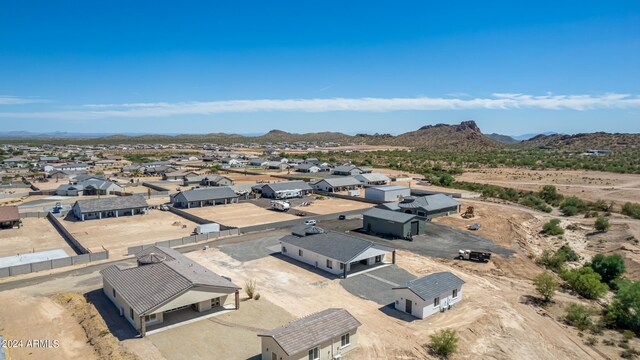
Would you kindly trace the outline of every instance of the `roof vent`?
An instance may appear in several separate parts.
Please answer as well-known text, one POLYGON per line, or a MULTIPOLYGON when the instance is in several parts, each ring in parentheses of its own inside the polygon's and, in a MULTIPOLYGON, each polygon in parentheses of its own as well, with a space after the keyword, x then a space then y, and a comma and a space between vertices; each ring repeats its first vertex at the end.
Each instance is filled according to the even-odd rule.
POLYGON ((412 196, 409 196, 405 197, 402 201, 402 203, 411 203, 415 201, 416 199, 416 198, 412 196))
POLYGON ((138 263, 141 265, 153 264, 160 263, 166 260, 166 257, 163 256, 159 254, 152 252, 148 254, 138 258, 138 263))
POLYGON ((319 227, 315 226, 310 226, 306 228, 305 229, 305 234, 307 235, 320 234, 325 233, 325 230, 319 227))

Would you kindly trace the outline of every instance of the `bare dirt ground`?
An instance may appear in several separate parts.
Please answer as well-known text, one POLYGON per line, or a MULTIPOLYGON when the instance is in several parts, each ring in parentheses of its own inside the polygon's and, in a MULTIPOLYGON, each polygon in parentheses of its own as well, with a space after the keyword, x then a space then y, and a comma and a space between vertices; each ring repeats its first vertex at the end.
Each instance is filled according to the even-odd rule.
POLYGON ((270 223, 297 219, 299 217, 282 212, 274 211, 265 209, 250 203, 240 203, 236 204, 220 205, 186 209, 186 211, 197 216, 228 226, 237 227, 243 227, 270 223))
POLYGON ((286 175, 287 173, 286 171, 282 172, 266 172, 260 175, 247 175, 239 173, 231 172, 225 172, 223 169, 219 174, 227 177, 232 179, 236 185, 243 184, 251 184, 261 182, 269 182, 284 181, 284 179, 272 177, 271 175, 286 175))
POLYGON ((407 150, 411 148, 407 147, 400 146, 382 145, 367 145, 363 144, 364 145, 337 146, 339 147, 326 147, 320 148, 320 151, 326 150, 329 151, 345 151, 350 150, 355 151, 353 150, 360 151, 370 151, 403 150, 407 150))
POLYGON ((50 250, 61 249, 65 251, 70 257, 76 254, 46 218, 22 218, 23 226, 18 229, 10 229, 0 230, 0 257, 11 256, 20 254, 50 250))
POLYGON ((593 201, 601 199, 607 201, 614 201, 619 204, 629 201, 640 202, 640 175, 634 174, 620 174, 590 171, 538 171, 522 169, 503 168, 501 169, 466 169, 462 175, 456 176, 456 180, 489 184, 510 187, 518 189, 538 191, 543 185, 555 185, 562 194, 569 196, 575 196, 593 201))
POLYGON ((102 251, 103 246, 110 251, 110 258, 116 258, 124 256, 128 247, 138 245, 153 243, 158 241, 174 239, 189 236, 197 224, 166 211, 152 210, 147 215, 125 216, 120 217, 81 221, 69 220, 69 217, 62 222, 63 226, 86 247, 93 251, 102 251))
POLYGON ((567 330, 554 319, 540 314, 538 308, 522 303, 522 296, 535 293, 529 281, 515 280, 489 274, 478 274, 453 267, 449 261, 439 261, 402 251, 398 255, 398 265, 419 276, 438 271, 452 271, 466 282, 463 292, 464 299, 454 310, 444 314, 438 314, 426 320, 409 320, 393 310, 382 311, 379 304, 355 296, 347 292, 337 279, 331 279, 275 257, 268 257, 241 263, 215 249, 188 254, 191 258, 216 272, 233 278, 235 282, 241 284, 246 280, 255 279, 263 298, 288 311, 292 316, 299 317, 331 307, 343 307, 352 313, 363 325, 359 330, 359 342, 358 359, 393 359, 430 358, 423 346, 428 340, 428 336, 437 330, 445 328, 457 329, 461 337, 459 353, 455 358, 465 359, 488 358, 503 359, 600 358, 598 354, 582 343, 577 335, 567 330))
POLYGON ((312 200, 312 204, 308 206, 302 206, 294 207, 294 209, 321 215, 344 212, 355 210, 371 208, 375 204, 363 203, 365 202, 354 201, 336 198, 325 197, 320 200, 316 199, 312 200))
POLYGON ((10 359, 58 359, 62 360, 71 359, 98 359, 97 355, 88 343, 82 326, 76 322, 72 314, 46 296, 32 295, 19 289, 0 293, 0 303, 11 306, 0 306, 0 331, 6 340, 22 340, 24 345, 18 348, 6 349, 10 359), (26 348, 27 339, 50 340, 59 340, 59 348, 26 348))

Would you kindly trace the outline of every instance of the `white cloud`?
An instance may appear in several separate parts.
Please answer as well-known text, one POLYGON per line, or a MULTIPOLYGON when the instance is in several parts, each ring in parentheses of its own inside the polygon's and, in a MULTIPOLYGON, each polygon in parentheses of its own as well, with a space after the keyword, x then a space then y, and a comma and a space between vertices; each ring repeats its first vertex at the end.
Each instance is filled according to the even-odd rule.
POLYGON ((23 98, 14 96, 0 95, 0 105, 19 105, 24 104, 39 103, 48 102, 47 100, 36 98, 23 98))
POLYGON ((499 110, 522 109, 570 110, 582 111, 600 109, 627 109, 640 107, 640 96, 627 94, 581 95, 532 95, 513 93, 496 93, 486 98, 449 98, 439 97, 393 98, 340 98, 236 100, 200 102, 176 102, 105 104, 88 104, 82 106, 82 110, 33 112, 0 112, 0 117, 9 118, 45 118, 68 119, 132 118, 161 117, 180 115, 207 115, 219 113, 284 111, 295 112, 319 112, 342 111, 375 112, 406 111, 456 110, 465 109, 492 109, 499 110))

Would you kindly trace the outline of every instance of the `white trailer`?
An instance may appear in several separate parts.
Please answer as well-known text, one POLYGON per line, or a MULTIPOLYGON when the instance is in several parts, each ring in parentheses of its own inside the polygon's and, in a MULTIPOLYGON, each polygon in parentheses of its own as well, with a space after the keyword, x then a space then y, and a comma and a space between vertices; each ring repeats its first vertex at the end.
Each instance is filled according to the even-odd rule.
POLYGON ((294 189, 292 190, 288 190, 276 191, 275 194, 276 199, 300 198, 302 197, 302 190, 300 189, 294 189))
POLYGON ((286 201, 283 201, 275 200, 271 202, 271 206, 273 209, 286 212, 287 211, 290 209, 290 203, 286 201))
POLYGON ((219 232, 220 230, 220 225, 216 223, 210 223, 208 224, 201 224, 196 227, 194 231, 194 234, 201 234, 213 232, 219 232))

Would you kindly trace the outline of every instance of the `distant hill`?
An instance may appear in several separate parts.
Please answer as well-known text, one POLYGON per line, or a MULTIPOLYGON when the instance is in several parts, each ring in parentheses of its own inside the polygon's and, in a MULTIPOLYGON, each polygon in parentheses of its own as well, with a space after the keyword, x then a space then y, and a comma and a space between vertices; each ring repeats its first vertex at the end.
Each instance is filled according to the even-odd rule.
POLYGON ((594 133, 584 133, 572 135, 564 135, 560 134, 548 135, 539 135, 530 139, 520 143, 521 146, 530 147, 549 148, 570 151, 583 151, 591 149, 598 150, 640 149, 640 134, 629 134, 613 133, 598 132, 594 133))
POLYGON ((505 144, 515 144, 520 142, 520 140, 517 140, 512 137, 507 135, 503 135, 495 133, 491 133, 493 134, 486 134, 486 136, 498 142, 505 144))
POLYGON ((535 137, 539 135, 554 135, 558 134, 557 132, 549 131, 545 132, 539 133, 531 133, 514 136, 510 136, 514 139, 518 141, 521 141, 528 140, 535 137))

